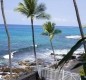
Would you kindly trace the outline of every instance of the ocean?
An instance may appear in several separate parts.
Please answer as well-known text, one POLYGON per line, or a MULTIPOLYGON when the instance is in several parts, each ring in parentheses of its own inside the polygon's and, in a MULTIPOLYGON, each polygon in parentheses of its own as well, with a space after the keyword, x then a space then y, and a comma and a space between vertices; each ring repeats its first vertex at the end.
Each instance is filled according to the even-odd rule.
MULTIPOLYGON (((11 40, 11 44, 12 60, 13 62, 17 62, 21 60, 32 60, 30 61, 34 60, 33 48, 32 43, 32 37, 31 26, 29 25, 8 25, 8 29, 10 34, 11 40)), ((62 33, 55 35, 53 40, 52 40, 56 55, 57 54, 67 54, 67 53, 74 44, 79 40, 80 36, 80 32, 78 27, 76 26, 77 27, 71 26, 56 26, 56 28, 61 30, 62 32, 62 33)), ((45 60, 48 61, 52 58, 50 55, 52 52, 49 40, 49 37, 48 37, 40 34, 44 31, 43 30, 42 26, 34 25, 35 31, 35 40, 36 46, 37 58, 40 58, 45 60)), ((7 63, 9 56, 8 58, 7 47, 7 38, 5 30, 4 25, 0 25, 0 64, 1 64, 7 63)), ((83 45, 81 48, 80 46, 80 50, 79 48, 76 53, 79 53, 84 51, 83 49, 83 45)), ((83 28, 84 34, 86 34, 86 28, 83 28)), ((60 58, 59 56, 58 58, 60 58)))

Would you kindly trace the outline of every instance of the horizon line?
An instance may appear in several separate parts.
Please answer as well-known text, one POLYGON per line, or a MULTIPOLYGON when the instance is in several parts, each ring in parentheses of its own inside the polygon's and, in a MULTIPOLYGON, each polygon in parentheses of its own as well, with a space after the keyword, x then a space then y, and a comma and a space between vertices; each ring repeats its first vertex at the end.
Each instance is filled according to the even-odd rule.
MULTIPOLYGON (((29 24, 6 24, 9 25, 16 25, 27 26, 32 26, 29 24)), ((70 26, 72 25, 55 25, 58 26, 62 26, 69 27, 67 26, 74 27, 79 27, 77 25, 73 26, 75 25, 70 26)), ((34 24, 34 26, 43 26, 39 24, 38 25, 34 24)), ((5 24, 0 24, 0 25, 4 25, 5 24)))

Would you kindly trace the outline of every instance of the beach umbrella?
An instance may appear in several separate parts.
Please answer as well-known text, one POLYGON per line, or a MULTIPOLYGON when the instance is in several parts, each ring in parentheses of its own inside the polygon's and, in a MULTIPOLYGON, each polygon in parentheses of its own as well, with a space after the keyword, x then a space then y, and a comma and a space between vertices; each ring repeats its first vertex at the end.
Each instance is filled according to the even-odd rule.
POLYGON ((6 21, 4 10, 4 5, 3 0, 1 0, 1 10, 4 23, 5 29, 7 36, 8 44, 8 48, 9 60, 10 73, 10 80, 12 79, 12 66, 11 55, 10 42, 10 35, 8 29, 8 27, 6 21))
POLYGON ((35 46, 35 37, 34 31, 34 27, 33 23, 34 25, 33 21, 34 23, 34 18, 39 19, 48 19, 51 17, 49 15, 45 13, 46 8, 44 4, 43 3, 39 4, 38 5, 38 0, 23 0, 23 3, 20 2, 18 6, 15 10, 21 13, 27 17, 28 18, 30 18, 31 22, 32 33, 32 37, 33 47, 35 59, 36 63, 37 63, 36 49, 35 46))
POLYGON ((43 27, 44 31, 42 34, 42 35, 49 36, 50 43, 53 53, 50 53, 54 55, 54 62, 56 60, 55 55, 55 53, 53 45, 52 40, 56 34, 62 33, 61 32, 61 30, 57 29, 55 29, 55 23, 53 23, 49 21, 45 23, 44 23, 43 27))

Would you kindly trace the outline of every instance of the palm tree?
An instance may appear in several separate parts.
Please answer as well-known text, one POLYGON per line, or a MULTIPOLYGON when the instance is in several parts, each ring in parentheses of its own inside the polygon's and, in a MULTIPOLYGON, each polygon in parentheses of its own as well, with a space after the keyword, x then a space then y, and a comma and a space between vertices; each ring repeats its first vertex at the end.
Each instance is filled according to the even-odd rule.
MULTIPOLYGON (((73 0, 74 5, 76 13, 77 19, 78 22, 81 35, 82 38, 84 38, 84 35, 81 22, 79 13, 78 8, 76 2, 76 0, 73 0)), ((84 44, 85 55, 86 53, 86 45, 84 41, 83 46, 84 44)), ((86 65, 83 66, 85 72, 86 74, 86 65)))
MULTIPOLYGON (((76 14, 79 27, 82 39, 83 37, 84 39, 84 35, 81 22, 79 13, 78 8, 76 2, 76 0, 73 0, 75 10, 76 14)), ((86 45, 84 43, 84 49, 86 54, 86 45)))
MULTIPOLYGON (((50 16, 49 15, 45 13, 46 8, 44 4, 40 3, 42 4, 38 4, 37 0, 24 0, 24 2, 23 3, 19 3, 18 7, 15 9, 19 12, 20 12, 26 16, 27 16, 28 19, 30 16, 31 23, 32 33, 33 47, 35 59, 35 61, 38 61, 36 60, 37 58, 36 54, 35 41, 34 32, 34 28, 33 24, 34 18, 39 19, 49 19, 50 16)), ((36 63, 37 63, 38 62, 36 62, 36 63)))
POLYGON ((10 79, 12 79, 12 66, 11 55, 10 42, 10 37, 9 32, 7 26, 5 15, 4 11, 4 7, 3 0, 1 0, 1 7, 2 15, 3 19, 6 32, 8 41, 8 49, 9 57, 9 61, 10 73, 10 79))
POLYGON ((54 56, 54 62, 56 60, 55 55, 54 46, 53 48, 52 40, 54 36, 55 35, 59 33, 61 33, 61 31, 57 29, 55 29, 55 23, 47 22, 43 25, 44 32, 41 34, 44 35, 49 36, 49 38, 51 46, 54 56))

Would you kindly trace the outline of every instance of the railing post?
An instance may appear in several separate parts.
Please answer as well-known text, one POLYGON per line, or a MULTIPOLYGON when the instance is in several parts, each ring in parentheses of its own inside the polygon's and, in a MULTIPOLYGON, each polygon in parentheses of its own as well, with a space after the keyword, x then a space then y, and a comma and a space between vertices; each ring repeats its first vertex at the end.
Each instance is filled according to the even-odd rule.
POLYGON ((71 77, 71 79, 69 80, 72 80, 72 73, 70 73, 71 77))
POLYGON ((62 70, 62 80, 64 80, 64 70, 62 70))

